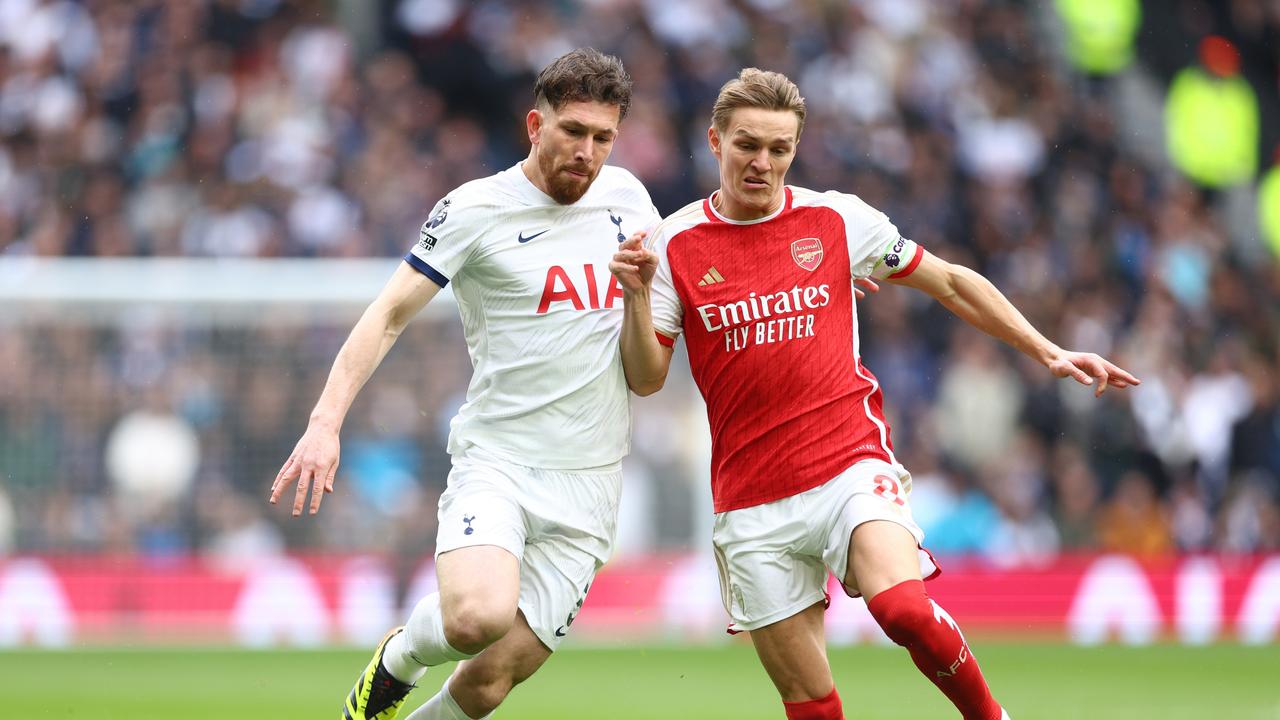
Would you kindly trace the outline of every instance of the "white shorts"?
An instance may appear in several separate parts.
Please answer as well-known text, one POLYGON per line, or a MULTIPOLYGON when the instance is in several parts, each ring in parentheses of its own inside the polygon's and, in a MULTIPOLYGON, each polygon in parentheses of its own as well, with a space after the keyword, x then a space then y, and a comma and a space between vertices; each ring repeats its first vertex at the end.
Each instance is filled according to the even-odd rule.
MULTIPOLYGON (((910 474, 901 466, 878 460, 863 460, 825 484, 796 495, 764 504, 716 514, 713 539, 724 605, 731 618, 730 633, 749 631, 788 618, 825 599, 828 572, 843 580, 847 566, 851 532, 860 524, 874 520, 888 520, 908 529, 920 545, 924 533, 913 520, 907 499, 910 491, 910 474)), ((921 547, 921 574, 928 579, 939 572, 930 554, 921 547)), ((857 596, 857 588, 844 587, 847 594, 857 596)))
POLYGON ((583 603, 596 573, 611 557, 615 535, 621 486, 620 464, 580 471, 548 470, 517 465, 493 457, 472 447, 463 454, 455 454, 446 488, 439 501, 439 522, 436 555, 469 546, 494 545, 511 552, 520 562, 520 586, 518 606, 541 642, 554 651, 569 629, 583 603))

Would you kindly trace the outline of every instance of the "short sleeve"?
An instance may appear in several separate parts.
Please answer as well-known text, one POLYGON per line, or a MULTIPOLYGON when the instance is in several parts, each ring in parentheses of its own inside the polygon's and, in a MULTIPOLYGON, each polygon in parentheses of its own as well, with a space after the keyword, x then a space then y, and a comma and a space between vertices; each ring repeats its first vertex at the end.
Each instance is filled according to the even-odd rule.
POLYGON ((659 334, 659 341, 668 346, 673 345, 674 341, 681 334, 683 323, 683 305, 675 286, 669 258, 667 251, 668 243, 658 232, 654 236, 654 243, 650 246, 658 256, 658 265, 652 282, 651 297, 651 305, 654 328, 659 334))
MULTIPOLYGON (((662 219, 646 187, 627 170, 613 166, 607 166, 611 178, 616 176, 617 188, 621 203, 638 214, 641 219, 637 225, 628 224, 632 233, 637 229, 644 231, 648 236, 652 236, 655 229, 662 219)), ((628 233, 624 233, 619 225, 618 242, 624 241, 628 233)))
POLYGON ((657 225, 661 222, 662 218, 656 207, 650 206, 650 213, 646 221, 645 227, 643 229, 647 236, 653 234, 656 229, 657 225))
POLYGON ((645 208, 644 218, 641 224, 641 228, 651 239, 662 218, 661 214, 654 205, 650 196, 646 188, 637 180, 633 180, 637 195, 637 205, 645 208))
POLYGON ((418 241, 404 257, 406 262, 443 288, 463 267, 473 255, 478 235, 474 230, 475 223, 465 215, 478 214, 475 208, 461 208, 447 195, 434 208, 429 218, 421 227, 418 241))
POLYGON ((873 277, 879 279, 902 277, 911 273, 923 257, 923 249, 913 241, 903 237, 895 226, 885 214, 873 208, 855 196, 831 192, 833 206, 844 219, 852 275, 856 278, 873 277))

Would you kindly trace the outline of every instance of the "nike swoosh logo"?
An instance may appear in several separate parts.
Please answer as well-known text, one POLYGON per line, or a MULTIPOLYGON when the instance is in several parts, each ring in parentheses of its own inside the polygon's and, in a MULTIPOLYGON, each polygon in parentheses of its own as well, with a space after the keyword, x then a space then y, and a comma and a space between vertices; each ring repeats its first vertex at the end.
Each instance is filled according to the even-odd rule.
POLYGON ((518 243, 526 243, 532 240, 549 231, 549 229, 530 235, 526 236, 522 232, 518 234, 518 243))
POLYGON ((555 636, 559 637, 563 637, 567 634, 564 632, 565 628, 564 626, 560 626, 555 632, 555 636))

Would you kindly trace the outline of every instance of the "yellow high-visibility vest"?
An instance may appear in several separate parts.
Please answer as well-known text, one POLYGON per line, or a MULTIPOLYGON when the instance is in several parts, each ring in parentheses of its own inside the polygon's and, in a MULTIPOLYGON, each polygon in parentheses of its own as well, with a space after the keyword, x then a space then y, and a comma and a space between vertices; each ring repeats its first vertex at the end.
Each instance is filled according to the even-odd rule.
POLYGON ((1212 76, 1199 67, 1191 67, 1178 72, 1170 86, 1165 107, 1166 141, 1171 160, 1181 172, 1202 186, 1216 188, 1239 184, 1251 180, 1257 172, 1259 132, 1259 114, 1256 96, 1244 77, 1223 78, 1212 76))
POLYGON ((1258 199, 1259 206, 1258 210, 1259 224, 1263 240, 1276 258, 1280 260, 1280 163, 1265 174, 1259 186, 1258 199))
POLYGON ((1069 58, 1078 70, 1086 74, 1107 75, 1115 73, 1127 66, 1133 58, 1134 40, 1142 20, 1140 0, 1056 0, 1056 8, 1065 25, 1069 58))

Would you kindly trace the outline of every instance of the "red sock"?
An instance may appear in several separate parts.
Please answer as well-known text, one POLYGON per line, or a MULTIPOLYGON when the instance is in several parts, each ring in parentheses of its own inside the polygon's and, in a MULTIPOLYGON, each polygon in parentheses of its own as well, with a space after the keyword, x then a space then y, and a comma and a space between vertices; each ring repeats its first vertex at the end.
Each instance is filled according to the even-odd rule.
POLYGON ((977 663, 958 627, 949 615, 928 597, 922 581, 913 580, 900 583, 876 595, 868 604, 869 610, 884 631, 894 642, 907 648, 912 659, 923 674, 931 680, 959 710, 965 720, 1000 720, 1001 708, 992 696, 977 663))
POLYGON ((841 701, 834 686, 832 690, 826 697, 820 699, 801 702, 783 702, 787 720, 844 720, 841 701))

